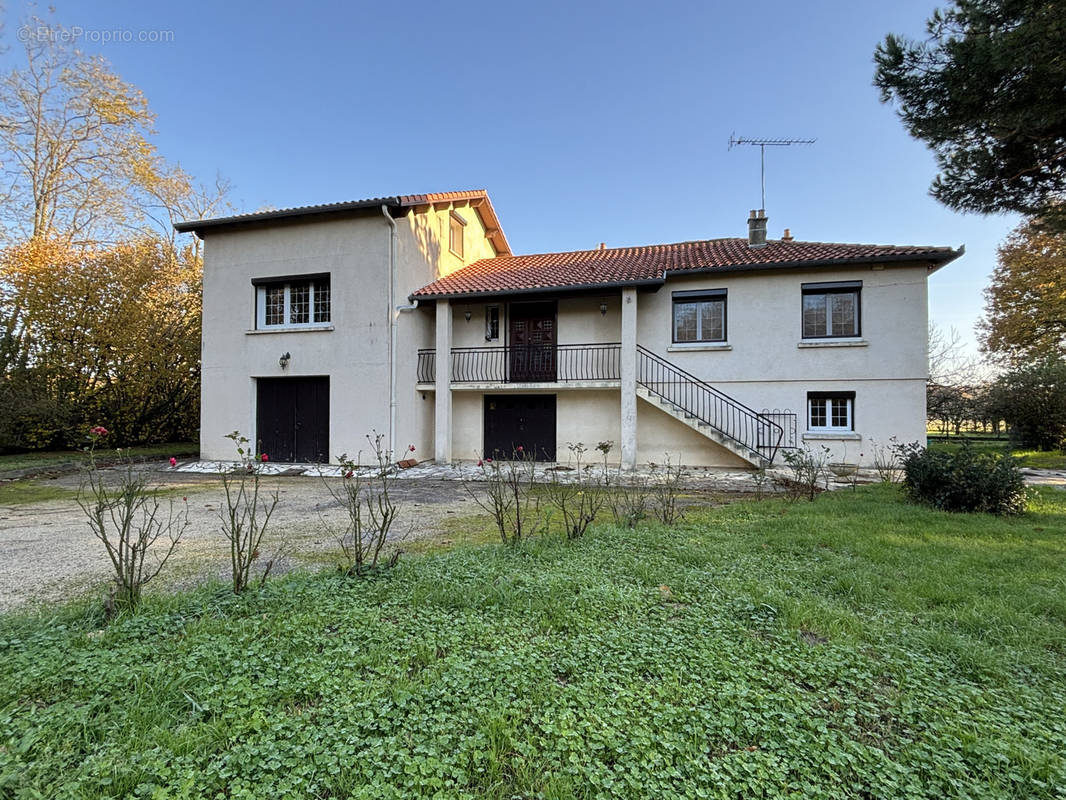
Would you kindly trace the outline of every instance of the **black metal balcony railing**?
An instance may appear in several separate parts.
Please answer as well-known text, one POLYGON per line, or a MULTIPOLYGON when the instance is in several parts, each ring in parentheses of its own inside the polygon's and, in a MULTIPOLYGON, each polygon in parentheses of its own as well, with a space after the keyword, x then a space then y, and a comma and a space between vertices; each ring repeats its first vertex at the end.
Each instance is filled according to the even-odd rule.
MULTIPOLYGON (((620 380, 620 343, 598 343, 594 344, 578 344, 453 348, 451 352, 451 379, 453 383, 502 383, 547 382, 614 381, 620 380)), ((418 351, 417 380, 421 383, 434 383, 436 371, 436 350, 422 348, 418 351)))

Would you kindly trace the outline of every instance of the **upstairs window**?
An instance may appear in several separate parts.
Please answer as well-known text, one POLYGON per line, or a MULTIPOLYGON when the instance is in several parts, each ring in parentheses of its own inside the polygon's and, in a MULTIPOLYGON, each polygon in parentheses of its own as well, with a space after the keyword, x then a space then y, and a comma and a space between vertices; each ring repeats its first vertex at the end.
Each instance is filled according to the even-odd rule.
POLYGON ((255 281, 256 289, 256 325, 257 329, 307 327, 325 325, 331 323, 331 288, 329 274, 303 277, 255 281))
POLYGON ((499 338, 499 313, 500 309, 499 305, 489 305, 485 307, 485 341, 497 341, 499 338))
POLYGON ((718 290, 674 292, 673 297, 673 342, 678 343, 726 342, 726 312, 727 294, 725 289, 718 290))
POLYGON ((826 338, 841 338, 858 337, 861 331, 860 314, 861 281, 825 283, 806 283, 802 285, 802 339, 826 338))
POLYGON ((849 432, 854 430, 854 392, 809 392, 807 396, 808 412, 808 431, 815 432, 849 432))
POLYGON ((461 258, 464 256, 464 234, 466 223, 464 219, 456 212, 451 212, 449 219, 449 249, 455 255, 461 258))

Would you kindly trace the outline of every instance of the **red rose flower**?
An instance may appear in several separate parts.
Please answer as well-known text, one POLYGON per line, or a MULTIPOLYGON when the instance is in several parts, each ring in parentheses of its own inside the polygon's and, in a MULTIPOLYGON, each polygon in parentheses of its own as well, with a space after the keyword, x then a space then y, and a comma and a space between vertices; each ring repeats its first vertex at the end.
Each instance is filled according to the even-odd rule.
POLYGON ((176 467, 177 463, 177 459, 174 457, 170 457, 169 462, 171 467, 176 467))
POLYGON ((264 462, 268 462, 269 460, 268 454, 264 453, 261 456, 261 461, 264 462))

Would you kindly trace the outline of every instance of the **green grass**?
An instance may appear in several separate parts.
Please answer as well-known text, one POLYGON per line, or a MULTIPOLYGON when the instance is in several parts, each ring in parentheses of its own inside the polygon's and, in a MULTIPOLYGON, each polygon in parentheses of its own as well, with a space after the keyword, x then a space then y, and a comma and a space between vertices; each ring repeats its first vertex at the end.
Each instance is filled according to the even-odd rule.
MULTIPOLYGON (((1066 469, 1066 451, 1044 451, 1024 449, 1014 450, 1006 440, 1002 441, 973 441, 970 446, 977 452, 986 453, 1001 453, 1009 450, 1018 461, 1020 466, 1042 469, 1066 469)), ((930 444, 930 449, 946 452, 953 452, 963 445, 959 442, 953 441, 948 442, 937 441, 930 444)))
POLYGON ((76 498, 77 491, 44 482, 25 480, 0 482, 0 506, 18 505, 76 498))
POLYGON ((471 543, 404 559, 396 570, 364 581, 327 574, 291 575, 238 599, 219 587, 176 596, 150 596, 140 614, 118 620, 101 633, 95 609, 72 606, 48 615, 0 619, 0 797, 546 797, 1063 797, 1066 779, 1066 491, 1042 488, 1027 515, 1012 519, 942 513, 903 503, 894 487, 876 486, 820 496, 815 503, 747 502, 694 513, 677 529, 594 527, 582 541, 534 540, 515 549, 471 543))
MULTIPOLYGON (((67 467, 84 463, 86 456, 82 451, 40 451, 35 452, 8 454, 0 455, 0 473, 18 470, 44 470, 67 467)), ((132 458, 149 460, 168 458, 172 456, 180 458, 198 456, 199 444, 192 442, 179 442, 156 445, 151 445, 129 448, 132 458)), ((115 455, 113 450, 101 448, 97 452, 97 457, 104 460, 115 455)))

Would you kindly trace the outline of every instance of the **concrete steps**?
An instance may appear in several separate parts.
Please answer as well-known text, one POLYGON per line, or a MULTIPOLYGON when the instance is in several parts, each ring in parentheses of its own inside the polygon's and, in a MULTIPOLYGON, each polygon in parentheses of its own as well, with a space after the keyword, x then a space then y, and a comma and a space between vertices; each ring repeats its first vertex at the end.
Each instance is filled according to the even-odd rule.
POLYGON ((716 444, 727 450, 753 466, 760 469, 770 466, 770 461, 757 452, 731 439, 712 426, 698 419, 683 408, 654 394, 639 383, 636 388, 637 396, 656 408, 677 420, 716 444))

